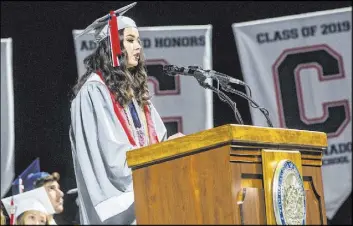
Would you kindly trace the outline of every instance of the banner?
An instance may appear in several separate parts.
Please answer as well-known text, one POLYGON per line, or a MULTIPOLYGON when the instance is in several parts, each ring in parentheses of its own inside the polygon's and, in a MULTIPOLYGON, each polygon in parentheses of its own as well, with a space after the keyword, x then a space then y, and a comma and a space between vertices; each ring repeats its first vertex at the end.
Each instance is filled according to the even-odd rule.
MULTIPOLYGON (((187 76, 179 76, 173 77, 162 74, 163 65, 171 64, 183 66, 188 66, 192 65, 199 66, 205 69, 212 69, 212 25, 203 25, 199 26, 178 26, 156 27, 138 27, 145 57, 149 77, 148 82, 149 89, 152 96, 152 102, 161 116, 167 128, 169 136, 177 132, 181 132, 185 134, 190 134, 214 127, 213 126, 213 112, 212 91, 206 90, 199 85, 195 78, 187 76)), ((85 70, 83 63, 84 58, 93 52, 96 48, 96 44, 93 40, 93 35, 89 34, 80 37, 74 41, 76 54, 78 72, 78 76, 84 75, 85 70)), ((74 37, 83 30, 73 30, 74 37)))
MULTIPOLYGON (((236 23, 232 25, 245 82, 249 84, 252 88, 254 99, 262 106, 269 110, 271 119, 275 127, 280 127, 325 132, 328 136, 328 149, 324 152, 322 169, 326 210, 328 219, 332 219, 336 212, 351 192, 352 184, 352 176, 351 172, 352 162, 351 143, 352 135, 351 126, 352 108, 351 104, 352 80, 352 36, 351 27, 352 7, 284 17, 243 23, 236 23)), ((254 125, 267 126, 264 118, 258 110, 251 108, 251 114, 254 125)))
POLYGON ((12 38, 7 38, 5 39, 1 39, 1 199, 7 193, 11 186, 11 184, 14 178, 14 115, 14 105, 13 84, 12 51, 12 38))

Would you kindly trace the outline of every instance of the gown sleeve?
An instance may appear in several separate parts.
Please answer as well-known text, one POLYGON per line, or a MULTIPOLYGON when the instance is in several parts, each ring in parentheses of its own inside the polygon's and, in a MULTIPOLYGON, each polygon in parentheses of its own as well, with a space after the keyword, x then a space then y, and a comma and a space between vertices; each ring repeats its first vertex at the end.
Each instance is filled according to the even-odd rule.
POLYGON ((74 134, 72 138, 77 161, 81 169, 83 180, 89 196, 98 214, 102 221, 114 216, 124 211, 130 207, 134 201, 133 193, 132 174, 131 169, 127 166, 126 152, 134 148, 129 142, 122 127, 115 114, 109 91, 105 85, 96 81, 84 85, 73 102, 71 107, 72 129, 74 134))

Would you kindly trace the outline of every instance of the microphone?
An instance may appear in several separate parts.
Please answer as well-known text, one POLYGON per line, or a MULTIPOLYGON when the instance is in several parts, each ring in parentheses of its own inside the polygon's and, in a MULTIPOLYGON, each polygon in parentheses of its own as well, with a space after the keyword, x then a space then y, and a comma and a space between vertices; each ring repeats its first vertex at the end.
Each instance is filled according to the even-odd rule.
POLYGON ((188 68, 184 67, 180 67, 173 65, 165 65, 163 68, 164 73, 173 76, 178 75, 176 74, 191 76, 195 76, 199 77, 201 76, 205 77, 204 79, 209 77, 218 80, 220 83, 225 84, 231 83, 243 85, 246 85, 246 83, 238 79, 233 78, 227 75, 211 70, 204 70, 201 68, 197 66, 189 66, 188 68))
POLYGON ((224 74, 211 70, 204 70, 197 66, 189 66, 188 68, 175 66, 176 65, 165 65, 163 68, 164 73, 171 76, 174 76, 178 74, 183 75, 191 76, 195 77, 201 86, 205 88, 210 89, 214 92, 217 93, 222 101, 228 102, 236 114, 237 121, 243 124, 239 113, 236 108, 232 106, 234 102, 231 101, 230 98, 223 93, 221 93, 219 89, 214 88, 205 82, 206 78, 211 78, 217 80, 221 86, 223 90, 240 96, 244 98, 249 102, 251 107, 258 108, 265 117, 267 121, 268 127, 274 127, 269 117, 269 112, 264 108, 259 106, 251 97, 251 90, 249 86, 244 82, 240 80, 236 79, 224 74), (244 85, 249 91, 249 96, 246 94, 230 87, 229 83, 244 85))
POLYGON ((180 75, 192 76, 200 83, 206 82, 205 81, 207 77, 204 74, 201 68, 197 66, 189 66, 188 68, 184 67, 180 67, 173 65, 165 65, 164 67, 163 65, 163 70, 164 74, 166 74, 170 76, 175 76, 179 74, 180 75))
POLYGON ((212 76, 207 76, 208 72, 204 70, 197 66, 189 66, 188 68, 175 66, 176 65, 167 65, 163 66, 163 72, 168 75, 173 76, 178 75, 176 74, 191 76, 195 77, 198 82, 203 88, 212 90, 213 92, 217 94, 221 101, 228 103, 232 109, 235 115, 235 119, 241 124, 244 124, 243 121, 234 101, 233 101, 223 92, 218 89, 217 89, 205 82, 206 78, 212 76))
POLYGON ((232 83, 242 85, 246 85, 246 83, 240 80, 229 76, 225 74, 221 73, 211 70, 207 70, 206 73, 210 73, 210 77, 212 77, 216 79, 216 80, 218 79, 220 83, 232 83))
POLYGON ((182 75, 186 75, 193 76, 198 69, 198 72, 202 73, 202 72, 199 67, 195 66, 189 66, 188 68, 184 67, 181 67, 173 65, 167 65, 163 66, 163 71, 164 73, 169 75, 174 76, 178 74, 182 75))

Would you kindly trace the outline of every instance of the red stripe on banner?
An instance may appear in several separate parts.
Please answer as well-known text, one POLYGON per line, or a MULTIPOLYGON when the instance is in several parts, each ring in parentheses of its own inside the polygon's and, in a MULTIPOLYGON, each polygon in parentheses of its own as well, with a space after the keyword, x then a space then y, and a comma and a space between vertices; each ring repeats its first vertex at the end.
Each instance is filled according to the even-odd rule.
POLYGON ((109 27, 109 31, 111 46, 112 57, 113 67, 120 66, 119 60, 118 58, 121 54, 120 40, 118 30, 118 23, 117 18, 114 12, 115 11, 111 11, 110 14, 109 27))
MULTIPOLYGON (((137 146, 135 140, 134 140, 131 132, 128 128, 127 123, 127 121, 124 116, 122 112, 123 112, 123 109, 120 104, 116 101, 114 96, 112 92, 110 92, 111 98, 112 100, 115 113, 123 128, 126 134, 131 145, 132 145, 135 147, 137 146)), ((97 72, 97 73, 103 82, 104 82, 104 80, 101 72, 97 72)))
POLYGON ((144 108, 145 115, 146 117, 148 133, 149 137, 150 143, 151 144, 159 143, 157 134, 151 117, 151 113, 149 107, 150 106, 145 105, 144 108))

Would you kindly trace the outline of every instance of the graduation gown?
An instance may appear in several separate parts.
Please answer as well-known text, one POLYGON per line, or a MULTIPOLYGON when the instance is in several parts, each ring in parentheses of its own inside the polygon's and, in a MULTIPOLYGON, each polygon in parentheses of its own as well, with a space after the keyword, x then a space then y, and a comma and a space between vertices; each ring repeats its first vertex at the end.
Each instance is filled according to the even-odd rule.
MULTIPOLYGON (((119 120, 114 111, 114 107, 109 90, 97 73, 92 73, 88 80, 84 84, 71 104, 71 118, 70 139, 78 192, 80 219, 80 224, 135 224, 134 198, 132 178, 132 171, 127 165, 126 152, 138 147, 132 146, 119 120)), ((156 110, 151 103, 150 108, 151 117, 156 133, 159 142, 165 140, 167 132, 165 126, 156 110)))

